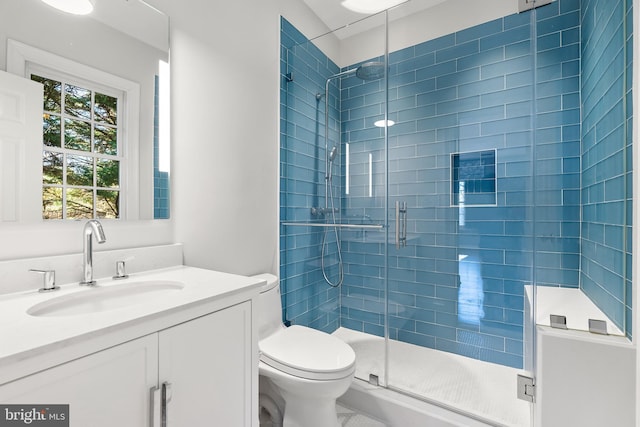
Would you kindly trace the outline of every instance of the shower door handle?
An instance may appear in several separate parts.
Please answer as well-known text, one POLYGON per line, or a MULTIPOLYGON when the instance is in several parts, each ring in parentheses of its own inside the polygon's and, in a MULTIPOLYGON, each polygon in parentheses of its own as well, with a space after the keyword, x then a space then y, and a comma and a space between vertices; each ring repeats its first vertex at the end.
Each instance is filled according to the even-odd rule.
POLYGON ((396 211, 396 221, 395 234, 396 248, 405 247, 407 244, 407 203, 405 202, 396 201, 395 205, 396 211))
POLYGON ((401 207, 401 212, 403 220, 402 234, 401 239, 401 243, 403 247, 407 247, 407 203, 405 202, 404 201, 401 207))

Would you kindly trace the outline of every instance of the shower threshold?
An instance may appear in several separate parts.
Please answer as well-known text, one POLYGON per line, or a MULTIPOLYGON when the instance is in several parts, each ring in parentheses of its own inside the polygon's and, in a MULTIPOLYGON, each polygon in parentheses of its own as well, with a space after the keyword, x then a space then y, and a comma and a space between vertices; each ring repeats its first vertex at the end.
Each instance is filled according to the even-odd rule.
MULTIPOLYGON (((478 426, 489 425, 515 427, 529 427, 531 418, 530 403, 517 399, 516 394, 517 375, 521 370, 477 360, 450 353, 392 340, 389 349, 389 389, 371 386, 367 382, 371 373, 383 380, 384 376, 384 338, 341 327, 332 334, 351 345, 356 353, 356 378, 364 381, 355 381, 353 386, 341 400, 348 406, 367 412, 368 405, 374 410, 388 406, 391 410, 380 413, 368 411, 372 415, 384 420, 391 426, 410 425, 399 422, 403 416, 426 417, 432 416, 441 421, 433 426, 455 426, 459 425, 478 426), (402 405, 395 405, 384 399, 372 405, 362 401, 368 399, 379 400, 383 396, 401 396, 402 405), (457 421, 445 422, 442 414, 447 414, 454 420, 460 417, 467 420, 462 424, 457 421), (393 408, 402 408, 399 414, 394 414, 393 408)), ((399 400, 391 397, 391 402, 399 400)))

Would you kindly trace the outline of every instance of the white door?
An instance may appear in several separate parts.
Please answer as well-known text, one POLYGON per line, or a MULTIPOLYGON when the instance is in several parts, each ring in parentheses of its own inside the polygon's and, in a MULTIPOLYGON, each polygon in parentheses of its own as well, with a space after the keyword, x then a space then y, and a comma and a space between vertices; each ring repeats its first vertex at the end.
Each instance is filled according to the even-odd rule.
POLYGON ((33 221, 41 218, 42 180, 42 136, 43 88, 41 84, 0 70, 0 222, 15 221, 33 221))

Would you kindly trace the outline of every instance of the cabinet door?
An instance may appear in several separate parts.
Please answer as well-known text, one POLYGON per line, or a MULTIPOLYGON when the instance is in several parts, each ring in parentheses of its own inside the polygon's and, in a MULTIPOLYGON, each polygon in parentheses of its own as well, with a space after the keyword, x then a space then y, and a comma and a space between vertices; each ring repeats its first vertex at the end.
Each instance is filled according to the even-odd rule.
POLYGON ((157 385, 157 335, 153 334, 103 351, 86 356, 7 384, 0 387, 0 402, 7 404, 69 404, 70 427, 140 427, 149 425, 150 389, 157 385))
POLYGON ((200 426, 228 426, 239 427, 252 425, 252 406, 257 404, 252 398, 252 376, 257 373, 253 367, 251 327, 251 302, 245 302, 168 329, 159 333, 160 382, 167 382, 171 384, 171 397, 167 407, 167 427, 200 426))

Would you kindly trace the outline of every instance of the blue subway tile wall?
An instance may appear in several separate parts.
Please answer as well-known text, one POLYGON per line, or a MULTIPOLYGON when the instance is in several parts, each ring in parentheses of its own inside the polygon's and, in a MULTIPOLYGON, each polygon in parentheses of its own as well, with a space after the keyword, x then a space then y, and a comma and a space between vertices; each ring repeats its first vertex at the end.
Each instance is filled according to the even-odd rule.
POLYGON ((537 285, 568 287, 579 287, 580 255, 580 128, 580 41, 578 36, 580 32, 580 0, 560 0, 537 10, 536 130, 535 153, 535 182, 534 205, 536 222, 535 227, 535 281, 537 285))
MULTIPOLYGON (((323 215, 312 215, 312 207, 325 208, 325 126, 325 83, 329 77, 339 72, 339 68, 309 40, 283 17, 281 23, 281 133, 280 148, 280 218, 282 223, 298 223, 323 222, 323 215)), ((280 272, 283 307, 283 320, 331 332, 339 326, 339 290, 326 284, 323 277, 321 253, 323 239, 326 239, 328 256, 325 260, 328 276, 335 281, 337 277, 335 234, 327 233, 325 237, 323 228, 281 225, 280 252, 280 272)), ((337 86, 331 84, 328 96, 331 141, 337 141, 340 103, 337 86)), ((340 181, 339 174, 335 181, 340 181)))
POLYGON ((631 186, 631 166, 625 172, 624 167, 630 165, 632 104, 627 101, 631 99, 631 7, 626 1, 594 0, 583 0, 581 13, 582 83, 583 120, 582 125, 582 252, 581 289, 622 329, 631 337, 631 274, 626 263, 630 264, 631 208, 632 191, 631 186))

